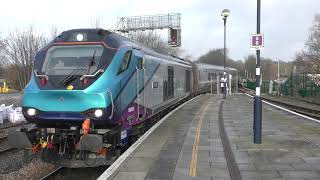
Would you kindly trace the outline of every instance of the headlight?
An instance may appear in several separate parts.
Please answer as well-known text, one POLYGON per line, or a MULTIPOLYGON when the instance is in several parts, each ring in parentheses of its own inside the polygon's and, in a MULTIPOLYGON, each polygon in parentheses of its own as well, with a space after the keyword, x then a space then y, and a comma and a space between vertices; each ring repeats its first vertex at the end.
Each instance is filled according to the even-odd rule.
POLYGON ((27 111, 27 115, 30 116, 34 116, 36 113, 36 109, 32 108, 29 108, 27 111))
POLYGON ((94 111, 94 113, 95 117, 99 118, 100 117, 103 115, 103 111, 100 109, 98 109, 94 111))

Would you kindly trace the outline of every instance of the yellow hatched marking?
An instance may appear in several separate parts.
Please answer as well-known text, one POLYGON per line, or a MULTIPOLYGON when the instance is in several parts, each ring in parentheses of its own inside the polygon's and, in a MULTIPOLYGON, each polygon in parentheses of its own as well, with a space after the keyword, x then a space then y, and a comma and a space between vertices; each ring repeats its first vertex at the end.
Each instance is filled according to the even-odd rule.
POLYGON ((200 138, 200 134, 203 120, 204 116, 204 112, 205 113, 207 109, 209 104, 208 103, 201 113, 200 117, 196 130, 196 135, 195 137, 193 146, 192 151, 192 158, 190 163, 189 176, 195 177, 197 174, 197 164, 198 146, 200 138))

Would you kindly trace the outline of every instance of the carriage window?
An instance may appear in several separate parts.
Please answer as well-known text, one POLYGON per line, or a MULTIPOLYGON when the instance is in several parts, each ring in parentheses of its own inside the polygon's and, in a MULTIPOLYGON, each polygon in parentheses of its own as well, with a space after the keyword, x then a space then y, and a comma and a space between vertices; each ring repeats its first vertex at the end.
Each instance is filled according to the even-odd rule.
POLYGON ((129 66, 132 53, 132 51, 127 51, 129 52, 126 52, 122 61, 119 69, 118 74, 120 74, 126 70, 129 66))

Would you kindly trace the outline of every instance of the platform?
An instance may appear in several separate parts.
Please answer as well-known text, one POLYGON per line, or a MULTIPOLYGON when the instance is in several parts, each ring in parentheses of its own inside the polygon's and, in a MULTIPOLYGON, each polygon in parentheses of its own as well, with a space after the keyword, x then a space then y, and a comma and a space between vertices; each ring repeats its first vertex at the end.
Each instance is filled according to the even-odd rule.
MULTIPOLYGON (((275 179, 306 179, 311 180, 320 179, 320 124, 288 113, 265 104, 263 106, 263 137, 261 145, 253 144, 252 125, 253 117, 253 100, 248 96, 241 94, 233 94, 223 101, 221 96, 213 95, 203 95, 194 99, 187 103, 171 115, 145 139, 123 163, 119 164, 119 168, 115 169, 108 178, 113 180, 172 179, 177 180, 200 179, 208 180, 219 179, 252 179, 256 180, 275 179)), ((103 173, 100 179, 106 178, 103 173)))

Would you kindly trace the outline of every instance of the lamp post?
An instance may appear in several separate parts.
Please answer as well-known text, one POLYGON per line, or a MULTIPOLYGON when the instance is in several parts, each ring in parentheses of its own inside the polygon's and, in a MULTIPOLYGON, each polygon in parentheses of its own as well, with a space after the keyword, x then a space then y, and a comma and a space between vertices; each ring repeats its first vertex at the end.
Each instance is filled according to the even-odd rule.
MULTIPOLYGON (((254 98, 254 140, 254 144, 261 144, 262 128, 262 99, 260 95, 261 75, 260 55, 260 51, 258 48, 256 51, 257 60, 256 61, 256 94, 254 98)), ((260 34, 260 29, 261 7, 261 0, 257 0, 257 34, 260 34)))
POLYGON ((224 66, 223 81, 223 99, 226 99, 226 26, 227 18, 230 14, 230 11, 227 9, 223 9, 225 10, 222 10, 221 16, 223 17, 224 25, 224 66))

